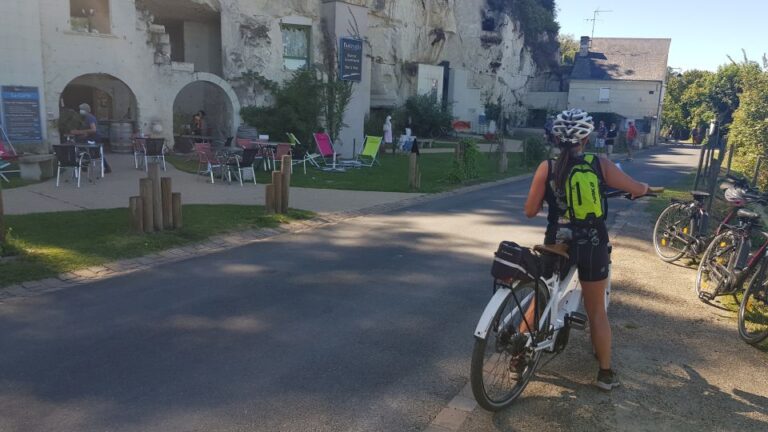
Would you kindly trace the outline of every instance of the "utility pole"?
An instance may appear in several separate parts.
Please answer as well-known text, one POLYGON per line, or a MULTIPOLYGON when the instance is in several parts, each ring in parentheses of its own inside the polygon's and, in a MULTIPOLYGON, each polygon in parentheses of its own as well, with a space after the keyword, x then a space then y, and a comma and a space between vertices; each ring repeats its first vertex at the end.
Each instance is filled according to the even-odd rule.
POLYGON ((595 26, 595 25, 598 20, 598 18, 599 14, 613 12, 612 10, 601 10, 599 7, 593 11, 593 16, 594 17, 585 19, 585 21, 590 22, 592 23, 592 27, 591 38, 594 38, 595 26))

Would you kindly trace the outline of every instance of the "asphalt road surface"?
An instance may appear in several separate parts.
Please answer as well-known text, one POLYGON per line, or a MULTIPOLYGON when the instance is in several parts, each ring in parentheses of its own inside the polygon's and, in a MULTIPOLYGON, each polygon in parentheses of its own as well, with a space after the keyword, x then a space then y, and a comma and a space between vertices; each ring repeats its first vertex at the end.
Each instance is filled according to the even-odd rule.
MULTIPOLYGON (((359 218, 343 224, 294 235, 285 235, 257 244, 38 297, 10 300, 0 305, 0 431, 421 431, 468 381, 473 328, 491 293, 490 262, 497 243, 504 238, 531 245, 543 239, 544 217, 525 221, 521 208, 530 181, 523 181, 458 195, 388 214, 359 218)), ((692 149, 661 147, 622 165, 627 172, 656 186, 671 183, 693 167, 698 156, 692 149)), ((612 200, 612 211, 636 204, 625 200, 612 200)))

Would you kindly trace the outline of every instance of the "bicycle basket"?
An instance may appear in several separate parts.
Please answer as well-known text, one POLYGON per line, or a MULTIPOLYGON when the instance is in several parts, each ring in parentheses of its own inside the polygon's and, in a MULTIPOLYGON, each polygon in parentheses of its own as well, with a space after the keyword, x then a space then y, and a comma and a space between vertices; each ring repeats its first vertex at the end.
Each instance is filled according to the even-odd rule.
POLYGON ((534 281, 537 277, 539 261, 537 257, 533 254, 529 248, 523 247, 513 242, 504 241, 499 244, 498 250, 495 253, 495 257, 492 265, 491 272, 492 276, 499 282, 506 284, 511 284, 516 281, 525 282, 534 281))

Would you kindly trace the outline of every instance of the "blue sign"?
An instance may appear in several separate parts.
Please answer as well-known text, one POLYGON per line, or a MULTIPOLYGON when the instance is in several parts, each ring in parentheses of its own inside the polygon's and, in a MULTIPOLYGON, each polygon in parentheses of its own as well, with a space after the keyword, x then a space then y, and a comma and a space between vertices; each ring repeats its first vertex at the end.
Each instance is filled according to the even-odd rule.
POLYGON ((2 100, 2 104, 3 120, 2 125, 12 143, 38 143, 42 141, 42 127, 40 115, 40 110, 39 91, 37 87, 7 86, 2 86, 0 93, 2 100))
POLYGON ((362 77, 363 63, 363 43, 361 39, 344 38, 340 38, 340 76, 342 80, 361 82, 362 77))

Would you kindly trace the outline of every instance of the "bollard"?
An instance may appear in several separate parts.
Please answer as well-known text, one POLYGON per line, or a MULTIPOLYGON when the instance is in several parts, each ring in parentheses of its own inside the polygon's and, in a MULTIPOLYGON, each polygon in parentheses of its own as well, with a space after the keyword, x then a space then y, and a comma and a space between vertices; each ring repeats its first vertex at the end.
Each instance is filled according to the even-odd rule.
POLYGON ((162 177, 160 181, 161 183, 162 205, 162 224, 164 229, 173 229, 173 224, 172 215, 173 211, 172 206, 172 179, 169 177, 162 177))
POLYGON ((276 213, 274 206, 275 202, 274 197, 275 193, 273 184, 267 184, 265 190, 265 209, 267 213, 271 214, 276 213))
POLYGON ((173 229, 178 229, 182 228, 183 224, 182 204, 181 193, 172 193, 172 211, 173 215, 172 219, 173 225, 173 229))
POLYGON ((152 204, 152 192, 153 188, 151 179, 147 178, 143 178, 139 180, 140 188, 140 195, 142 202, 143 220, 142 224, 144 231, 148 233, 154 231, 154 225, 152 204))
POLYGON ((292 157, 289 155, 283 155, 281 163, 282 180, 281 197, 281 208, 280 213, 287 213, 289 206, 289 201, 292 165, 292 157))
POLYGON ((149 178, 152 179, 152 199, 153 221, 154 231, 163 231, 163 221, 162 192, 159 171, 159 163, 151 163, 149 166, 149 178))
POLYGON ((283 179, 282 173, 278 171, 274 171, 272 174, 272 183, 274 188, 273 195, 274 193, 273 205, 276 213, 282 213, 282 177, 283 179))
POLYGON ((143 202, 142 197, 138 196, 133 196, 129 198, 129 228, 132 233, 140 234, 144 232, 143 223, 143 202))

